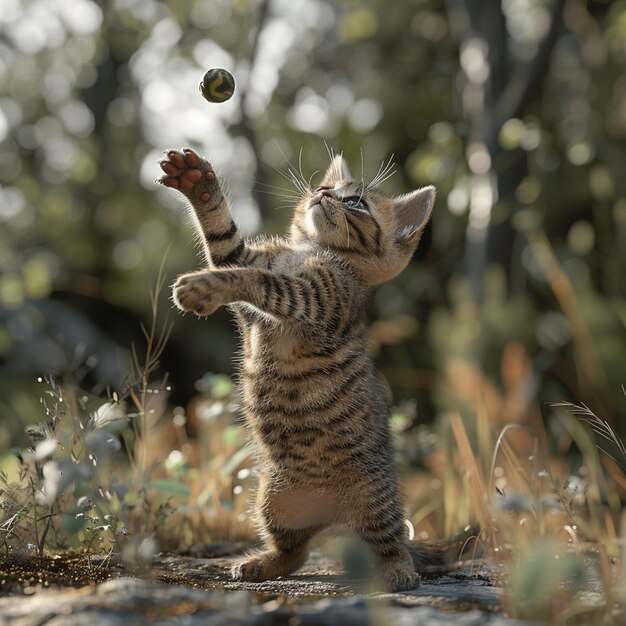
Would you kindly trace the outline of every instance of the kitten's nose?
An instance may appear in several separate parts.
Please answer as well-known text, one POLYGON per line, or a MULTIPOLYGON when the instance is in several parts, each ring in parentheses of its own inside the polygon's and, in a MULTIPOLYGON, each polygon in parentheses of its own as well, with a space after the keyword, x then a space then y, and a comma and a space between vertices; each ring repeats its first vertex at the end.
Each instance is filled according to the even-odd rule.
POLYGON ((311 201, 311 204, 315 204, 320 202, 323 197, 335 198, 335 195, 333 191, 329 189, 323 189, 316 192, 311 201))

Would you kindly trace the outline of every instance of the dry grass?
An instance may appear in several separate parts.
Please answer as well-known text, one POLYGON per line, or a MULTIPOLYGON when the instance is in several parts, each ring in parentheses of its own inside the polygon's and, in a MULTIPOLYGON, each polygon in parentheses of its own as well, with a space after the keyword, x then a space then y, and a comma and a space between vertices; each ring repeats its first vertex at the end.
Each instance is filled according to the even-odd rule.
MULTIPOLYGON (((437 445, 423 460, 430 472, 421 479, 437 486, 432 493, 422 489, 419 503, 411 500, 412 520, 418 537, 443 536, 473 520, 479 520, 481 529, 480 542, 485 551, 485 561, 500 566, 506 582, 506 610, 510 615, 555 624, 621 623, 623 612, 619 605, 625 599, 624 576, 624 530, 626 519, 621 505, 625 475, 626 456, 623 444, 609 425, 584 405, 561 403, 547 408, 546 422, 558 426, 559 438, 557 449, 543 429, 537 430, 532 425, 538 409, 530 401, 526 407, 519 407, 520 390, 513 384, 500 393, 480 370, 467 364, 458 363, 451 366, 454 376, 448 380, 448 391, 455 394, 465 408, 465 418, 456 410, 450 410, 440 420, 437 445), (603 595, 602 607, 594 606, 581 591, 591 587, 603 595), (518 421, 502 425, 503 408, 517 406, 518 421), (465 376, 458 376, 463 367, 468 369, 465 376)), ((516 348, 518 371, 523 371, 524 354, 516 348)), ((414 476, 408 481, 409 491, 421 481, 414 476)))
MULTIPOLYGON (((467 553, 483 554, 483 561, 496 565, 506 587, 505 606, 509 615, 554 624, 621 624, 626 593, 626 517, 621 510, 626 491, 626 449, 609 421, 584 404, 561 403, 538 407, 533 391, 533 361, 522 345, 511 341, 502 352, 501 383, 496 384, 481 368, 464 360, 449 359, 441 378, 431 374, 419 378, 446 398, 447 409, 431 429, 414 427, 412 405, 395 408, 392 424, 403 469, 409 526, 417 540, 444 537, 477 520, 482 532, 467 553), (580 592, 591 585, 602 595, 602 602, 594 607, 580 592)), ((55 552, 70 548, 119 555, 130 561, 148 563, 157 550, 184 550, 193 544, 255 537, 247 512, 254 475, 252 451, 240 426, 230 378, 220 375, 206 376, 201 393, 186 407, 168 406, 168 380, 154 380, 170 326, 161 322, 158 296, 165 283, 161 268, 152 296, 152 325, 144 331, 146 343, 142 360, 134 350, 131 374, 124 390, 104 401, 83 392, 70 382, 42 381, 43 421, 27 430, 32 446, 19 452, 12 471, 0 473, 0 549, 6 554, 55 552)), ((551 282, 568 315, 577 315, 566 277, 551 266, 551 282)), ((585 346, 589 336, 575 319, 579 345, 585 346)))
MULTIPOLYGON (((443 537, 476 520, 482 529, 478 542, 485 561, 497 565, 507 585, 506 610, 510 615, 554 624, 611 623, 615 608, 624 598, 624 533, 626 519, 621 512, 621 495, 625 482, 623 444, 608 425, 583 405, 561 404, 547 409, 560 428, 558 448, 530 425, 537 409, 530 403, 515 422, 502 425, 502 409, 516 404, 510 396, 518 393, 514 386, 496 396, 493 385, 480 371, 470 369, 472 396, 461 396, 466 406, 464 418, 456 408, 442 417, 436 432, 408 428, 407 408, 397 410, 393 422, 401 455, 409 448, 420 448, 424 470, 404 468, 409 518, 417 539, 443 537), (591 583, 603 593, 603 608, 592 607, 579 592, 591 583)), ((129 391, 126 400, 114 397, 105 402, 49 380, 46 384, 46 422, 30 431, 32 449, 21 452, 18 476, 3 476, 1 534, 4 552, 53 552, 68 548, 122 555, 127 560, 148 562, 157 550, 187 549, 193 544, 254 537, 247 510, 253 478, 252 452, 238 423, 230 379, 219 375, 205 378, 205 389, 187 408, 173 407, 158 399, 167 395, 164 383, 141 385, 141 395, 129 391), (54 477, 54 467, 74 468, 69 480, 54 477)), ((454 369, 457 382, 460 363, 454 369)))

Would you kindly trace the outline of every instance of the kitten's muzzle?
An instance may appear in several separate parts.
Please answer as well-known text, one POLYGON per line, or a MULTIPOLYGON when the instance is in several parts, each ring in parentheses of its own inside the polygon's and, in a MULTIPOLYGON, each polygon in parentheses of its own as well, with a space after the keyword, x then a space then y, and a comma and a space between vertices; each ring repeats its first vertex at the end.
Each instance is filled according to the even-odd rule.
POLYGON ((317 204, 321 204, 322 200, 325 198, 335 199, 335 196, 332 190, 321 190, 314 195, 311 200, 309 206, 312 207, 317 204))
POLYGON ((315 195, 311 200, 308 208, 312 211, 317 208, 320 208, 327 221, 334 226, 336 226, 336 221, 331 216, 336 210, 334 206, 335 196, 328 190, 324 190, 315 194, 315 195))

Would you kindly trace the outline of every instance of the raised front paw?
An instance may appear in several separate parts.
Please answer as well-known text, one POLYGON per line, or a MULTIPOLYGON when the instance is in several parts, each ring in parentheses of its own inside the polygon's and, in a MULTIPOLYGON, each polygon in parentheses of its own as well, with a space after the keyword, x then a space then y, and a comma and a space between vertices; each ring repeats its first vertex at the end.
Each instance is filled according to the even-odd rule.
POLYGON ((173 286, 173 299, 178 308, 184 311, 192 312, 199 316, 208 316, 221 306, 231 302, 228 282, 221 276, 219 271, 201 271, 180 276, 173 286))
POLYGON ((156 181, 163 185, 181 191, 186 197, 194 202, 207 203, 218 202, 221 198, 221 192, 214 171, 209 163, 188 147, 181 151, 173 150, 166 151, 166 158, 158 163, 165 174, 156 181))

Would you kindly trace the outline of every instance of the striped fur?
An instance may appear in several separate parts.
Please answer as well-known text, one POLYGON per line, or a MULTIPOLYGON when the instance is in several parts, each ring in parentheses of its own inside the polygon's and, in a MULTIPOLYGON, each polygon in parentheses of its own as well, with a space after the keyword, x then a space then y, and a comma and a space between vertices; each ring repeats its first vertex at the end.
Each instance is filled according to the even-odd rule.
POLYGON ((260 474, 255 510, 265 548, 239 563, 232 574, 240 580, 261 580, 289 574, 305 563, 309 539, 327 526, 342 525, 358 533, 382 559, 385 584, 396 591, 419 585, 418 569, 437 562, 441 556, 425 547, 410 546, 405 536, 402 504, 399 494, 388 427, 389 410, 382 387, 368 351, 366 313, 369 286, 389 280, 406 266, 418 243, 433 206, 435 189, 429 187, 395 199, 353 180, 342 157, 335 158, 318 190, 305 189, 294 215, 289 237, 281 239, 244 241, 238 231, 216 177, 209 164, 190 150, 170 151, 161 163, 164 174, 160 182, 182 192, 191 202, 209 268, 179 277, 174 286, 174 301, 180 309, 205 317, 222 305, 230 305, 238 318, 243 340, 240 371, 243 414, 259 452, 260 474))

